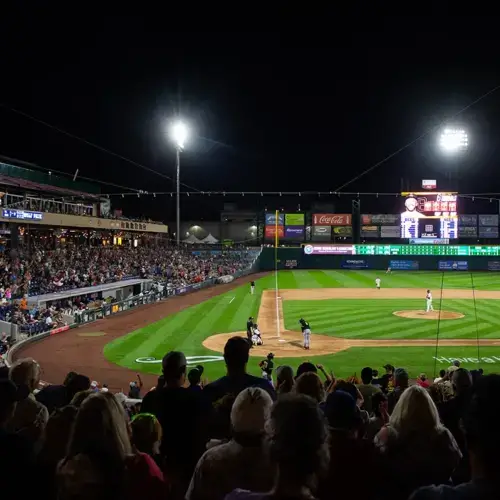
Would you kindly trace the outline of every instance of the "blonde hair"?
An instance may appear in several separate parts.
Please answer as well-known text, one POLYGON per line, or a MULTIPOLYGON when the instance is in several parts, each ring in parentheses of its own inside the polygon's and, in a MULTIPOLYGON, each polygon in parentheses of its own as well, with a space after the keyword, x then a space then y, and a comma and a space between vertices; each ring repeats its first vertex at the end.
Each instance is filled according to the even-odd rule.
POLYGON ((33 358, 24 358, 16 362, 10 367, 9 374, 9 379, 17 385, 26 385, 32 393, 38 386, 40 379, 40 366, 33 358))
POLYGON ((125 412, 123 408, 113 394, 100 392, 90 395, 81 404, 68 445, 67 458, 72 458, 80 454, 98 458, 104 461, 112 461, 116 464, 122 463, 128 455, 132 454, 132 447, 130 441, 125 412))
POLYGON ((429 394, 427 390, 417 385, 414 385, 405 390, 402 394, 394 409, 389 422, 392 427, 401 434, 412 432, 433 432, 441 428, 440 417, 436 406, 429 394))

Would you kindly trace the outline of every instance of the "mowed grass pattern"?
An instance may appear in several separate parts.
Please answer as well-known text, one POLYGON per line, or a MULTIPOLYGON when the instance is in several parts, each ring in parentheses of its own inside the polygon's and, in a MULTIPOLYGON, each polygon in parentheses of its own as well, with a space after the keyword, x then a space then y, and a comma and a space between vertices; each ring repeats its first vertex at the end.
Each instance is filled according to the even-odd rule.
POLYGON ((425 309, 425 301, 412 299, 398 300, 362 300, 331 299, 333 300, 303 301, 284 301, 283 305, 286 329, 299 331, 298 319, 304 315, 311 325, 313 333, 323 333, 341 337, 375 339, 394 339, 435 338, 439 332, 439 338, 475 338, 478 332, 480 338, 500 338, 500 300, 482 300, 476 302, 476 312, 473 300, 461 300, 451 299, 440 301, 434 300, 434 308, 464 314, 465 318, 439 321, 439 331, 437 321, 410 319, 394 316, 393 311, 425 309))
MULTIPOLYGON (((275 288, 276 276, 272 273, 256 282, 256 295, 250 295, 248 284, 167 317, 155 323, 116 339, 105 346, 104 356, 111 361, 134 370, 160 374, 162 365, 137 363, 136 358, 151 357, 159 359, 169 350, 181 350, 188 356, 214 355, 201 344, 205 338, 213 334, 243 331, 248 317, 257 315, 263 290, 275 288)), ((391 315, 394 310, 423 309, 423 301, 403 300, 340 300, 318 301, 284 301, 285 326, 297 330, 297 320, 303 315, 310 321, 314 332, 357 338, 431 338, 436 336, 436 323, 432 321, 403 319, 391 315)), ((314 270, 296 270, 278 272, 278 285, 280 289, 329 288, 358 288, 373 287, 376 276, 382 279, 382 288, 430 288, 436 291, 442 287, 464 289, 474 287, 485 290, 500 290, 500 273, 468 273, 394 272, 390 275, 371 271, 314 270)), ((314 357, 315 362, 331 366, 341 375, 357 372, 366 364, 380 367, 380 355, 384 356, 383 361, 401 364, 398 360, 411 359, 411 366, 420 366, 418 370, 431 371, 435 348, 372 348, 368 349, 350 349, 335 355, 314 357)), ((473 300, 446 300, 442 309, 461 312, 466 315, 464 319, 441 322, 440 338, 464 338, 477 336, 473 300)), ((480 338, 500 338, 500 310, 495 301, 483 300, 477 302, 478 330, 480 338)), ((439 347, 439 355, 477 356, 477 349, 468 347, 442 351, 439 347)), ((213 378, 224 374, 223 362, 206 363, 207 377, 213 378)), ((277 361, 296 367, 301 362, 300 358, 290 358, 277 361)), ((500 348, 489 348, 484 356, 500 355, 500 348)), ((251 373, 259 374, 256 360, 252 360, 251 373)))

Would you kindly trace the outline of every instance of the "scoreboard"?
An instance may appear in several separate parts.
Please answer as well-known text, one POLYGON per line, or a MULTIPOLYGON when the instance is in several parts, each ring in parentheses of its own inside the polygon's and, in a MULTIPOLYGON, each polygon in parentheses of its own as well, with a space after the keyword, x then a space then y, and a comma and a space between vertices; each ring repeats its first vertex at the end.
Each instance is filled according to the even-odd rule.
POLYGON ((401 213, 401 238, 427 238, 431 239, 440 238, 454 239, 458 238, 457 197, 457 193, 448 193, 428 192, 422 193, 417 192, 413 193, 402 193, 404 200, 404 212, 401 213))
POLYGON ((338 244, 322 244, 317 245, 304 245, 304 253, 308 255, 377 255, 400 256, 490 256, 500 257, 500 246, 486 246, 446 245, 419 244, 415 245, 392 245, 338 244))

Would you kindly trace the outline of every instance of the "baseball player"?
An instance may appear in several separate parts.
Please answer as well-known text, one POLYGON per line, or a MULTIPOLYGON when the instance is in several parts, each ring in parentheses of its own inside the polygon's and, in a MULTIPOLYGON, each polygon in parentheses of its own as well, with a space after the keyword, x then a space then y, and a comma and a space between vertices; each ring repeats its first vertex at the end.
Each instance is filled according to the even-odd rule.
POLYGON ((255 346, 259 346, 263 345, 263 342, 261 337, 261 333, 259 329, 257 324, 255 324, 253 328, 252 343, 255 346))
POLYGON ((254 324, 253 320, 254 318, 253 317, 249 317, 246 325, 247 329, 247 336, 248 342, 250 346, 253 346, 252 339, 254 324))
POLYGON ((390 274, 391 272, 391 267, 388 267, 386 271, 386 274, 390 274))
POLYGON ((303 334, 304 342, 303 348, 307 350, 311 349, 310 348, 310 339, 311 333, 310 326, 308 322, 301 318, 299 321, 301 328, 303 334))
POLYGON ((432 294, 430 290, 427 290, 426 297, 426 312, 434 311, 432 303, 432 294))
POLYGON ((381 286, 381 279, 377 277, 375 281, 377 291, 378 290, 380 290, 381 286))
POLYGON ((253 296, 255 289, 255 282, 253 281, 250 282, 250 287, 251 293, 253 296))

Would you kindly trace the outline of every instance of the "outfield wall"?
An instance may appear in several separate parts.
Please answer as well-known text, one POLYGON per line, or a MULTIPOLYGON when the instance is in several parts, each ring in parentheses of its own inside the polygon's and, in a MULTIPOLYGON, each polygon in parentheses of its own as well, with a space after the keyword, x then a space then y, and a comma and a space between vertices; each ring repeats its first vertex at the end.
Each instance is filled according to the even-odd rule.
MULTIPOLYGON (((496 257, 472 256, 465 257, 459 256, 379 256, 353 255, 306 255, 302 248, 277 248, 277 268, 281 270, 286 269, 362 269, 385 270, 392 265, 393 270, 410 270, 433 271, 453 270, 462 271, 500 271, 500 258, 496 257)), ((260 256, 260 271, 270 271, 275 269, 275 248, 264 247, 260 256)))

